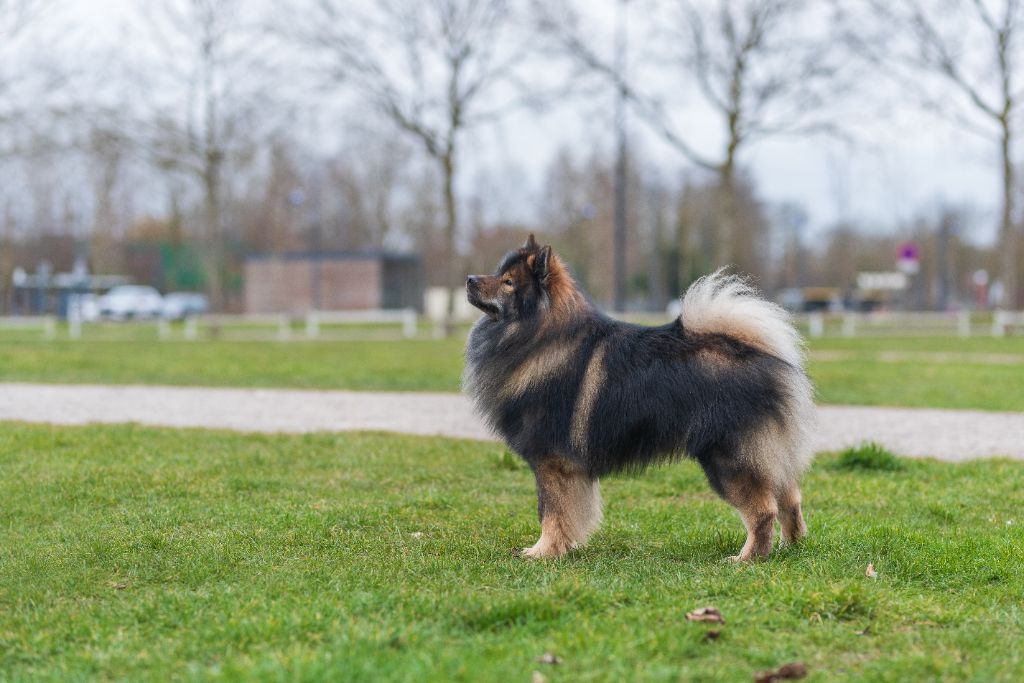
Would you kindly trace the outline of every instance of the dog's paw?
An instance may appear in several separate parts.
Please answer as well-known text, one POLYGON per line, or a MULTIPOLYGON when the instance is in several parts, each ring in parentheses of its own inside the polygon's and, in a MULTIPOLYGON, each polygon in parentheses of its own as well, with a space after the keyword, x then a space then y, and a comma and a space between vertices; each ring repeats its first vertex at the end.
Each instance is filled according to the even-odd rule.
POLYGON ((726 557, 722 562, 737 564, 745 564, 763 561, 768 559, 769 554, 760 555, 756 553, 742 553, 740 554, 726 557))
POLYGON ((570 543, 539 541, 535 545, 528 548, 524 548, 521 553, 522 557, 532 559, 547 559, 560 557, 566 554, 572 547, 570 543))

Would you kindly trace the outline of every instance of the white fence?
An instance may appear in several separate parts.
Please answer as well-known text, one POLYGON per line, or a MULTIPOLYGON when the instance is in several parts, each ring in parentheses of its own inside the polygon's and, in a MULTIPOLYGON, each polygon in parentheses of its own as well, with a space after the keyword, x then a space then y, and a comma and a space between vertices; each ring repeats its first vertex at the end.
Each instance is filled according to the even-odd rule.
MULTIPOLYGON (((324 327, 395 326, 403 338, 414 338, 418 332, 418 316, 415 308, 394 310, 342 311, 311 311, 300 315, 278 314, 210 314, 188 317, 179 325, 162 318, 127 322, 87 322, 76 316, 69 316, 66 327, 68 340, 82 339, 84 329, 119 328, 130 327, 155 329, 157 337, 162 340, 175 339, 195 340, 202 336, 216 338, 231 330, 234 337, 267 338, 266 331, 270 331, 270 338, 283 341, 302 338, 315 339, 325 336, 324 327), (250 335, 243 334, 247 330, 251 330, 250 335)), ((44 340, 56 339, 61 328, 55 316, 0 316, 0 331, 19 331, 40 333, 44 340)))
POLYGON ((946 313, 942 312, 898 312, 887 311, 866 313, 851 312, 833 313, 810 313, 797 316, 797 323, 803 327, 811 338, 830 336, 853 337, 954 335, 962 337, 981 336, 1001 337, 1010 334, 1024 334, 1024 312, 996 311, 991 314, 991 320, 986 316, 975 315, 968 311, 946 313))
MULTIPOLYGON (((69 319, 65 328, 54 316, 23 317, 17 316, 0 317, 0 331, 21 332, 28 338, 56 339, 66 331, 67 339, 81 339, 85 330, 111 329, 129 327, 153 329, 160 340, 228 337, 232 339, 281 340, 316 339, 352 335, 362 326, 395 326, 395 333, 385 332, 384 337, 414 338, 418 335, 420 319, 414 309, 396 310, 348 311, 312 311, 299 315, 275 314, 210 314, 186 319, 183 324, 173 324, 165 320, 136 321, 131 323, 86 322, 79 319, 69 319)), ((990 314, 917 312, 829 313, 811 313, 796 316, 796 322, 811 338, 834 337, 934 336, 989 336, 998 337, 1024 335, 1024 312, 996 311, 990 314)), ((662 314, 624 316, 642 324, 659 324, 666 320, 662 314)), ((428 314, 437 336, 442 310, 438 302, 432 316, 428 314)), ((90 332, 90 338, 124 338, 115 333, 108 337, 90 332)), ((371 331, 361 336, 381 338, 379 331, 371 331)), ((469 317, 474 310, 458 312, 469 317)))

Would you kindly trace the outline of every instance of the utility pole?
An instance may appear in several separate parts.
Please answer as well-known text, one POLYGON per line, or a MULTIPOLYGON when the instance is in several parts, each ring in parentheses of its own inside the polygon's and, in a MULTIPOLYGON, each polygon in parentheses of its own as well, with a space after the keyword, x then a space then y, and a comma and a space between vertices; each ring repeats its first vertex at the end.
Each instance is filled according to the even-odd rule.
POLYGON ((626 64, 627 42, 626 22, 627 16, 626 0, 617 0, 616 14, 615 57, 616 82, 615 123, 617 142, 617 155, 614 173, 613 269, 614 277, 614 310, 620 312, 625 311, 626 299, 626 275, 627 221, 627 146, 626 123, 626 64))

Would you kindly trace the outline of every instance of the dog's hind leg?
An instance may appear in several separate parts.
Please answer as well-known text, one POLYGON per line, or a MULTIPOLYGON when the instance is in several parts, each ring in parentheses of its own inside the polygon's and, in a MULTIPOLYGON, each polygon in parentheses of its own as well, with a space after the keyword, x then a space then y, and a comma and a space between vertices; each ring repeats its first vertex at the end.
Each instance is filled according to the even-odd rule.
POLYGON ((798 484, 794 481, 777 499, 779 510, 779 517, 783 539, 786 544, 793 544, 799 541, 808 531, 801 511, 801 492, 798 484))
POLYGON ((746 473, 737 473, 720 481, 724 498, 738 510, 747 531, 747 539, 739 554, 728 559, 735 561, 747 561, 766 558, 771 552, 774 533, 774 524, 778 511, 778 504, 771 488, 757 477, 746 473))
POLYGON ((541 538, 531 547, 523 550, 523 555, 532 558, 559 557, 571 549, 585 544, 590 535, 600 525, 602 514, 598 481, 589 477, 575 464, 560 458, 552 458, 540 462, 535 471, 537 484, 538 508, 541 519, 541 538))

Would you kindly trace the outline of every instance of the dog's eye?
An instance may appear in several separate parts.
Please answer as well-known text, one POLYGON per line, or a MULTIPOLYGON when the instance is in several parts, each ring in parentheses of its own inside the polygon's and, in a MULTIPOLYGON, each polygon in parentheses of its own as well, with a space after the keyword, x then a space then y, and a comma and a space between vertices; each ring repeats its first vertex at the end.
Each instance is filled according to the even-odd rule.
POLYGON ((509 287, 513 287, 514 285, 513 281, 510 279, 505 279, 503 282, 504 285, 509 287))

